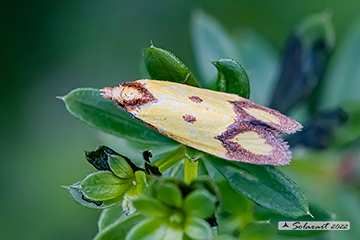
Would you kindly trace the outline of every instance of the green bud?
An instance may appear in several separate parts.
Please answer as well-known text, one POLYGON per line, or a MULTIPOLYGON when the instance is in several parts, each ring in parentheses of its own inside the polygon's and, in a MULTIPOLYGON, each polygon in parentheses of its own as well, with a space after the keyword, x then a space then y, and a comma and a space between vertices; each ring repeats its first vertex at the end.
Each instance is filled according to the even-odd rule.
POLYGON ((205 219, 211 216, 215 211, 215 205, 217 201, 217 199, 214 195, 210 194, 207 190, 203 189, 199 189, 192 192, 186 196, 184 203, 184 208, 187 214, 190 215, 205 219))
POLYGON ((168 213, 169 209, 161 203, 158 199, 143 196, 138 198, 133 201, 133 204, 138 211, 142 214, 149 217, 160 217, 164 216, 168 213))
POLYGON ((188 84, 194 86, 199 86, 194 76, 185 64, 184 64, 172 53, 161 48, 157 48, 151 44, 152 45, 144 50, 144 59, 147 70, 151 78, 155 80, 162 80, 188 84))
POLYGON ((176 185, 169 183, 165 183, 160 185, 157 187, 157 198, 165 204, 172 207, 181 207, 182 203, 182 194, 180 190, 176 185))
POLYGON ((248 99, 250 96, 250 88, 249 79, 243 67, 233 59, 220 59, 220 60, 212 62, 215 67, 217 68, 218 72, 218 76, 216 85, 216 90, 222 92, 233 93, 248 99))
POLYGON ((109 171, 101 171, 99 172, 93 173, 87 176, 81 183, 81 188, 85 196, 90 199, 96 201, 101 201, 111 199, 116 197, 120 195, 126 191, 126 190, 132 186, 131 180, 124 180, 119 178, 109 171))
POLYGON ((131 179, 133 180, 135 178, 134 173, 134 171, 125 159, 121 156, 112 155, 109 159, 109 164, 111 169, 114 174, 120 178, 125 179, 131 179))
POLYGON ((186 235, 187 235, 193 239, 202 240, 207 240, 212 238, 212 231, 210 225, 204 220, 196 217, 193 217, 189 218, 186 225, 185 230, 186 235))

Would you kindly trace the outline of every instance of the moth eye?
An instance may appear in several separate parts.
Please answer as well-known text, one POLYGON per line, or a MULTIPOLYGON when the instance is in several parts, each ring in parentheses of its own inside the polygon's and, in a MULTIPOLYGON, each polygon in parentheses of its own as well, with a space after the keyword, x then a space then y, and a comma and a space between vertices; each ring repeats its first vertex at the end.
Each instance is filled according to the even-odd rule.
POLYGON ((133 87, 125 87, 123 90, 121 98, 122 98, 123 103, 130 105, 132 105, 142 98, 143 98, 143 95, 141 91, 138 90, 140 89, 133 87))

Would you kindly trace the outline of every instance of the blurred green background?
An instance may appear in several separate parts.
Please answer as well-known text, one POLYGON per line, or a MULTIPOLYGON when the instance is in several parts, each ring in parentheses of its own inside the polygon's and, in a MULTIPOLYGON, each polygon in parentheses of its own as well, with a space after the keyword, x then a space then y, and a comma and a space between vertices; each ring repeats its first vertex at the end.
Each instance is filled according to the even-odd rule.
POLYGON ((341 42, 350 26, 360 17, 360 0, 320 0, 316 1, 294 0, 250 0, 233 0, 215 1, 205 0, 189 1, 142 0, 128 1, 3 1, 0 8, 0 16, 2 24, 1 51, 0 59, 1 63, 0 148, 1 155, 0 182, 1 197, 0 202, 0 239, 91 239, 97 232, 97 220, 100 212, 83 208, 70 199, 68 193, 60 186, 72 184, 94 170, 85 160, 83 150, 94 150, 101 142, 97 131, 74 119, 66 110, 63 103, 54 97, 61 96, 78 87, 93 87, 98 88, 115 85, 120 82, 141 78, 140 63, 142 59, 142 51, 152 40, 155 45, 173 52, 196 73, 196 68, 192 52, 189 25, 193 11, 201 9, 216 18, 232 33, 239 27, 250 27, 267 39, 280 54, 284 44, 292 29, 308 15, 328 10, 333 13, 333 22, 336 32, 336 48, 341 42))

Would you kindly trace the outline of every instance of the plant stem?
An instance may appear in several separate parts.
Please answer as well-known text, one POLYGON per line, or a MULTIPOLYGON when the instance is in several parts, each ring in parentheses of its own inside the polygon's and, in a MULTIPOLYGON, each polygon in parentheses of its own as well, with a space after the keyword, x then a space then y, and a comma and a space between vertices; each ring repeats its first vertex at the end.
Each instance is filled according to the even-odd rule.
POLYGON ((157 167, 158 167, 160 172, 162 172, 166 170, 170 167, 172 166, 183 159, 184 158, 185 150, 185 146, 183 145, 181 146, 175 150, 169 153, 164 157, 157 160, 154 160, 152 163, 157 167))
POLYGON ((187 157, 185 159, 184 179, 184 180, 186 183, 190 183, 193 180, 197 178, 198 172, 198 167, 199 161, 194 161, 191 159, 187 157))

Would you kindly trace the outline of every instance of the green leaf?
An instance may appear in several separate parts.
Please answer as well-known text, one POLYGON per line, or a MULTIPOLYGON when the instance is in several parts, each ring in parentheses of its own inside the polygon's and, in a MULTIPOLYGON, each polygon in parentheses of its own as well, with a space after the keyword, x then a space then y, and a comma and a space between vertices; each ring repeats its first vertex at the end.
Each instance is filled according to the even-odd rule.
POLYGON ((193 162, 197 160, 203 156, 203 153, 200 151, 191 147, 187 146, 185 146, 185 154, 186 158, 190 159, 189 160, 193 161, 193 162))
POLYGON ((298 217, 309 213, 308 203, 300 188, 287 176, 275 167, 266 165, 257 165, 238 162, 233 162, 218 158, 208 154, 206 158, 207 158, 213 165, 227 180, 232 188, 238 192, 253 200, 260 205, 278 212, 284 216, 298 217))
POLYGON ((134 215, 126 216, 119 218, 114 222, 103 229, 95 236, 94 240, 124 240, 130 229, 136 225, 139 221, 143 220, 144 217, 138 214, 132 214, 134 215))
POLYGON ((204 163, 205 162, 201 159, 197 160, 199 161, 198 168, 198 177, 205 176, 209 176, 210 174, 204 163))
POLYGON ((95 201, 90 199, 86 197, 81 189, 81 181, 80 181, 70 186, 66 187, 65 187, 69 192, 74 201, 75 201, 83 206, 93 209, 103 209, 111 207, 117 204, 122 200, 122 196, 121 195, 113 199, 102 201, 95 201))
POLYGON ((155 220, 149 219, 147 219, 140 222, 130 230, 128 234, 125 239, 128 240, 148 240, 157 239, 161 240, 165 236, 167 228, 167 226, 162 222, 155 220))
POLYGON ((128 188, 132 186, 131 181, 121 179, 115 176, 112 172, 108 171, 102 171, 94 173, 87 176, 81 183, 81 188, 83 192, 86 197, 92 200, 99 201, 111 199, 116 197, 120 195, 125 192, 128 188))
POLYGON ((211 240, 237 240, 239 239, 235 237, 230 235, 219 235, 215 237, 211 240))
POLYGON ((198 189, 202 188, 206 190, 218 198, 219 198, 220 194, 218 189, 216 185, 212 179, 208 176, 199 176, 190 183, 190 188, 193 189, 198 189))
POLYGON ((358 21, 350 27, 342 42, 336 52, 333 56, 326 75, 326 80, 322 86, 321 93, 321 108, 334 108, 340 106, 345 102, 350 101, 358 101, 360 97, 359 91, 360 87, 360 44, 359 46, 360 38, 360 21, 358 21))
POLYGON ((176 179, 181 180, 183 180, 185 176, 184 171, 185 173, 185 166, 184 161, 180 161, 178 162, 172 166, 166 171, 163 174, 164 177, 176 179))
POLYGON ((240 235, 239 240, 271 240, 275 238, 278 229, 269 223, 265 223, 253 222, 249 224, 241 231, 240 235))
MULTIPOLYGON (((313 218, 311 216, 307 215, 296 218, 285 217, 272 211, 270 211, 259 206, 254 205, 254 218, 260 220, 267 220, 271 219, 271 223, 275 229, 277 229, 279 221, 328 221, 335 220, 330 217, 329 213, 324 210, 318 206, 313 204, 310 204, 309 208, 313 218)), ((303 237, 307 237, 324 234, 327 231, 323 231, 317 230, 319 231, 307 230, 298 231, 286 230, 277 230, 277 234, 281 236, 303 237)))
POLYGON ((147 185, 149 184, 147 184, 146 173, 143 171, 136 171, 135 173, 136 185, 136 189, 138 193, 142 193, 147 185))
POLYGON ((217 87, 217 91, 232 93, 236 94, 244 98, 250 98, 250 88, 249 79, 243 67, 239 63, 232 59, 222 59, 213 62, 214 66, 218 69, 217 87))
POLYGON ((185 229, 185 233, 190 237, 193 239, 200 240, 207 240, 212 238, 212 231, 210 225, 204 220, 196 217, 192 217, 188 219, 185 229))
POLYGON ((199 189, 192 192, 186 196, 184 203, 184 209, 187 213, 189 215, 197 217, 204 219, 209 218, 215 211, 216 206, 215 205, 217 201, 217 198, 206 190, 204 189, 199 189))
POLYGON ((112 101, 105 99, 100 95, 99 89, 81 88, 72 91, 65 96, 61 98, 65 102, 67 110, 74 116, 87 124, 104 132, 109 133, 118 137, 125 138, 129 140, 156 145, 165 144, 170 144, 175 142, 145 125, 138 120, 130 117, 128 113, 118 108, 112 101))
POLYGON ((202 152, 199 151, 193 148, 186 146, 185 149, 185 159, 184 179, 186 183, 190 183, 192 180, 196 179, 198 175, 198 171, 199 159, 202 155, 202 152))
POLYGON ((244 215, 251 213, 252 210, 251 207, 252 206, 247 198, 243 195, 237 191, 232 188, 229 184, 225 179, 221 181, 217 181, 217 185, 220 191, 221 195, 221 197, 220 206, 226 210, 234 215, 240 216, 246 214, 244 215))
POLYGON ((169 206, 174 207, 180 207, 182 204, 182 194, 180 190, 176 185, 169 183, 164 183, 157 186, 157 198, 164 203, 169 206))
POLYGON ((114 174, 120 178, 125 179, 134 179, 135 181, 134 171, 128 163, 123 157, 114 155, 109 157, 109 164, 111 169, 114 174))
POLYGON ((103 210, 99 218, 98 224, 99 232, 103 231, 105 228, 114 223, 121 218, 121 219, 125 219, 126 217, 125 213, 124 215, 123 213, 121 204, 118 204, 118 205, 111 207, 107 209, 103 210))
POLYGON ((158 200, 154 198, 142 196, 133 201, 133 204, 138 211, 142 214, 149 217, 159 217, 163 216, 167 214, 169 209, 165 206, 158 200))
POLYGON ((198 69, 202 78, 202 85, 208 88, 212 86, 214 82, 216 76, 216 72, 214 68, 209 63, 209 61, 214 61, 221 58, 227 57, 235 59, 241 62, 241 60, 237 54, 236 46, 226 31, 217 20, 206 14, 200 11, 193 13, 191 25, 191 35, 193 47, 198 69))
POLYGON ((165 236, 160 240, 183 240, 183 231, 179 229, 177 230, 174 229, 170 227, 168 227, 165 232, 165 236))
POLYGON ((185 64, 184 64, 172 53, 163 49, 155 47, 152 45, 144 50, 144 59, 147 70, 152 79, 158 80, 162 80, 181 83, 185 83, 189 85, 195 86, 199 86, 194 76, 185 64))
POLYGON ((170 167, 182 160, 185 156, 185 147, 184 145, 180 145, 178 148, 170 152, 163 153, 153 157, 152 162, 152 164, 159 168, 159 172, 163 172, 170 167))

